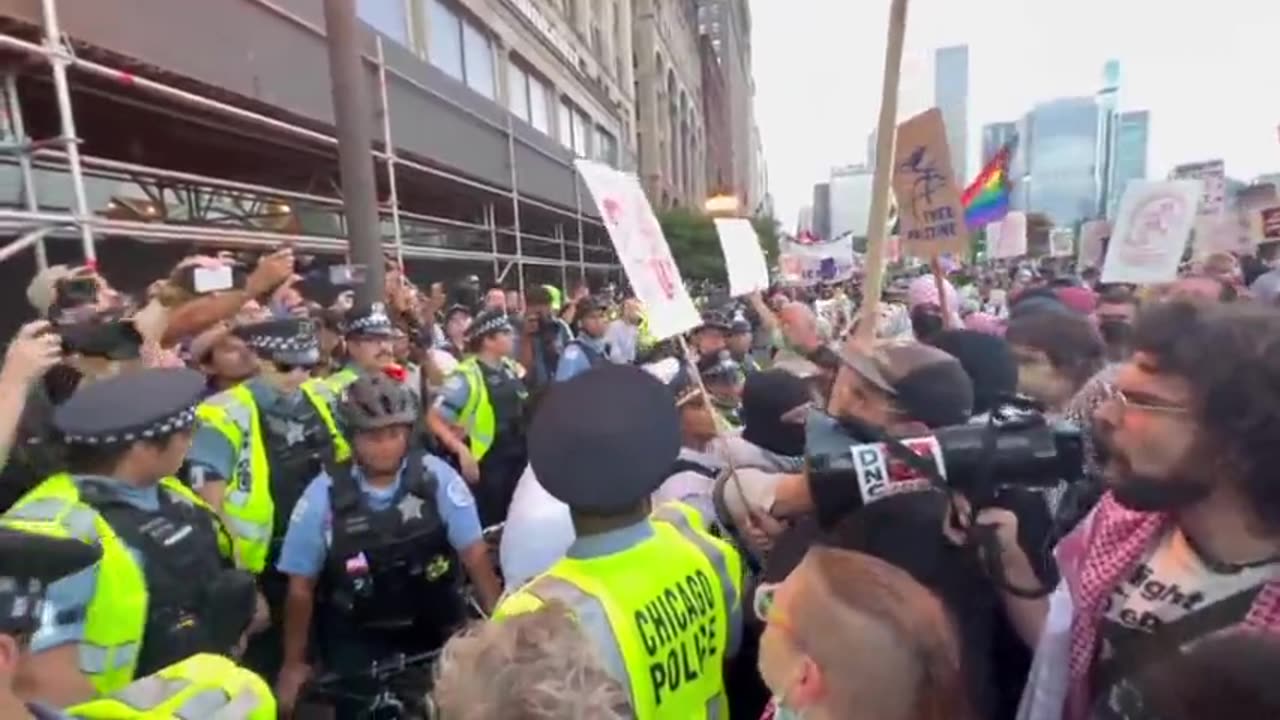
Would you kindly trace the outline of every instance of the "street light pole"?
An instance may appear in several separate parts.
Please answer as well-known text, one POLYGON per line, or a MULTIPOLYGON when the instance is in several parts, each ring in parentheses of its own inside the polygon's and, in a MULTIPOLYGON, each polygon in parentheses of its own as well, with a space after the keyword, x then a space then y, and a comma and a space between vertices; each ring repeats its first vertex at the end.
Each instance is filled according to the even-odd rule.
POLYGON ((384 269, 372 149, 372 112, 360 46, 361 32, 353 0, 324 0, 324 9, 333 102, 339 153, 341 181, 351 262, 365 267, 364 283, 356 287, 357 301, 364 303, 385 301, 384 269))

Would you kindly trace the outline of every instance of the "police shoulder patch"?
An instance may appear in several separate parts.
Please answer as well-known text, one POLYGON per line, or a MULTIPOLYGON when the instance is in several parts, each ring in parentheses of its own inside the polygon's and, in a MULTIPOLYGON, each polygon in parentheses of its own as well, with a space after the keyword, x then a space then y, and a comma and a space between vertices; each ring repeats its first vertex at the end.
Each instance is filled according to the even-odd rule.
POLYGON ((455 477, 450 480, 446 486, 446 495, 452 503, 459 507, 469 507, 474 505, 474 499, 464 480, 460 477, 455 477))

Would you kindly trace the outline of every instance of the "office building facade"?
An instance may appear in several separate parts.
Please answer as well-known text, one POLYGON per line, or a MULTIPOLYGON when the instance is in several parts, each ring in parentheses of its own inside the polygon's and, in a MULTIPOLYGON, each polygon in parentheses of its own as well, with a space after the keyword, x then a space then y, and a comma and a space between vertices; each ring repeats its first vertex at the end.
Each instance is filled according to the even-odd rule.
POLYGON ((867 237, 873 178, 873 170, 865 165, 860 164, 832 169, 829 182, 830 225, 828 239, 836 238, 846 234, 851 234, 856 237, 867 237))
MULTIPOLYGON (((748 0, 697 0, 699 32, 710 40, 717 61, 724 75, 728 122, 724 127, 731 139, 733 171, 733 189, 745 209, 750 212, 759 207, 762 197, 760 177, 763 173, 757 151, 754 100, 755 89, 752 73, 751 17, 748 0)), ((711 131, 710 121, 706 126, 711 131)))
POLYGON ((740 205, 745 202, 738 190, 734 172, 734 147, 729 118, 730 110, 724 71, 709 36, 703 35, 699 38, 701 61, 702 93, 701 99, 706 130, 706 178, 708 194, 715 196, 738 195, 740 205))
POLYGON ((1058 99, 1037 104, 1026 119, 1030 132, 1022 138, 1027 143, 1022 154, 1027 158, 1026 169, 1030 177, 1026 190, 1028 211, 1046 213, 1056 226, 1066 226, 1095 215, 1098 189, 1096 154, 1098 127, 1098 107, 1093 96, 1058 99))
POLYGON ((969 50, 966 45, 938 49, 935 54, 935 72, 934 103, 942 112, 946 128, 947 141, 950 150, 953 175, 962 186, 970 180, 967 160, 969 67, 969 50))
POLYGON ((812 203, 810 207, 812 219, 811 227, 813 234, 823 239, 831 239, 831 202, 830 183, 818 183, 814 185, 812 203))
POLYGON ((1119 113, 1117 117, 1111 177, 1108 201, 1108 217, 1113 217, 1119 202, 1129 181, 1147 178, 1148 169, 1148 150, 1150 113, 1144 110, 1119 113))
POLYGON ((1017 122, 997 122, 984 125, 982 131, 982 153, 980 165, 985 166, 996 154, 1000 149, 1017 136, 1017 122))

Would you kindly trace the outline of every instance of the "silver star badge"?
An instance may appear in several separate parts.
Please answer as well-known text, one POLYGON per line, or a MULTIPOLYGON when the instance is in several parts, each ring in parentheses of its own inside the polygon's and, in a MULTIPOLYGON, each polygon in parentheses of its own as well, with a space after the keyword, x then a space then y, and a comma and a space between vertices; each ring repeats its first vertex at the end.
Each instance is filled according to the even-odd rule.
POLYGON ((397 507, 401 514, 402 521, 406 522, 412 519, 422 519, 422 512, 423 500, 412 494, 405 496, 398 505, 397 507))
POLYGON ((290 446, 304 442, 305 437, 305 429, 302 424, 294 422, 289 422, 286 427, 285 434, 286 444, 290 446))

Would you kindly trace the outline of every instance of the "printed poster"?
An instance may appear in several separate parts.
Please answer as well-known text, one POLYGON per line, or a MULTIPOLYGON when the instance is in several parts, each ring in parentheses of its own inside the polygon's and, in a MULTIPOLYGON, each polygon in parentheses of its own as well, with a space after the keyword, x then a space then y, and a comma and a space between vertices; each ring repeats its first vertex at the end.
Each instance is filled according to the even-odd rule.
POLYGON ((1197 180, 1201 183, 1202 191, 1198 204, 1198 214, 1202 216, 1215 217, 1221 216, 1226 208, 1226 186, 1225 165, 1223 160, 1217 159, 1203 162, 1183 164, 1175 167, 1171 173, 1171 179, 1197 180))
POLYGON ((1120 203, 1113 234, 1107 248, 1101 278, 1104 283, 1119 282, 1141 284, 1153 284, 1173 281, 1196 220, 1203 184, 1197 180, 1180 180, 1160 181, 1134 180, 1129 183, 1120 203))
POLYGON ((654 338, 661 340, 686 332, 700 324, 700 317, 684 284, 660 225, 636 176, 618 171, 604 164, 579 158, 575 164, 596 203, 620 262, 636 295, 644 304, 654 338))
POLYGON ((1075 234, 1073 229, 1069 228, 1055 228, 1049 233, 1050 257, 1072 257, 1075 253, 1075 234))
POLYGON ((897 127, 895 163, 892 184, 899 210, 900 231, 903 254, 926 259, 943 253, 968 254, 969 242, 960 192, 953 174, 942 115, 939 109, 933 108, 907 120, 897 127))
POLYGON ((748 219, 740 218, 718 218, 714 221, 726 264, 731 296, 740 297, 758 291, 767 289, 769 285, 768 271, 758 235, 748 219))
POLYGON ((1280 205, 1258 209, 1251 218, 1252 234, 1256 239, 1258 243, 1266 243, 1280 241, 1280 205))

